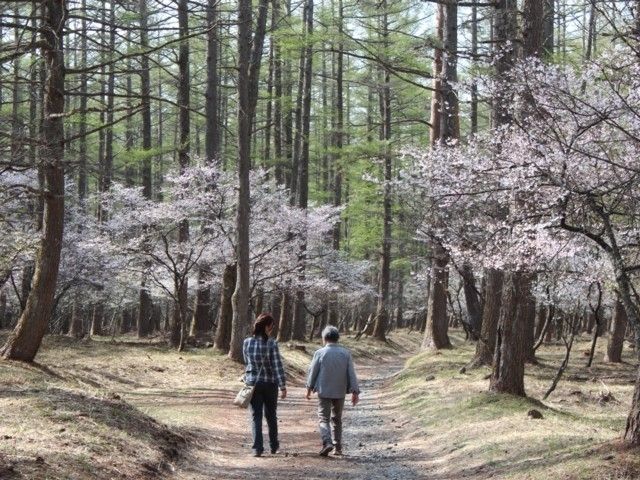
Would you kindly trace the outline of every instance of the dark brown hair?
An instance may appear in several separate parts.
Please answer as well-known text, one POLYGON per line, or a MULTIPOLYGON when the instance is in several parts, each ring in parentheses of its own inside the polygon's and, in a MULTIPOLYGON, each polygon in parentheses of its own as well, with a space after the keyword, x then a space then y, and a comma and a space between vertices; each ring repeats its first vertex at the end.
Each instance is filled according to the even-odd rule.
POLYGON ((268 335, 266 331, 267 328, 275 323, 274 319, 270 313, 266 313, 262 312, 264 313, 259 314, 254 323, 253 330, 253 337, 262 336, 263 340, 268 340, 268 335))

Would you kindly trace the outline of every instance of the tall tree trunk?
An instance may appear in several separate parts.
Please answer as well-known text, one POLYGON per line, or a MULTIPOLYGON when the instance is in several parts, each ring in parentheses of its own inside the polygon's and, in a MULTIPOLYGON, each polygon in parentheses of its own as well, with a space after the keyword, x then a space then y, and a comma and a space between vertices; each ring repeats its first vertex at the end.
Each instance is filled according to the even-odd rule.
MULTIPOLYGON (((639 307, 631 301, 631 283, 627 273, 622 267, 623 264, 619 250, 613 239, 613 235, 611 232, 611 242, 615 247, 612 252, 616 255, 614 263, 620 300, 623 305, 627 318, 627 320, 634 330, 636 355, 640 355, 640 320, 637 308, 639 307)), ((640 445, 640 367, 636 379, 630 414, 628 415, 624 437, 626 442, 636 447, 640 445)), ((640 59, 640 0, 636 0, 635 5, 636 9, 635 14, 635 24, 632 31, 632 40, 636 55, 636 60, 640 59)))
MULTIPOLYGON (((430 115, 430 144, 433 148, 440 139, 440 133, 442 98, 442 84, 443 62, 443 52, 441 48, 436 47, 434 50, 433 79, 430 115)), ((438 44, 442 45, 444 41, 444 5, 438 4, 436 8, 436 36, 438 44)))
MULTIPOLYGON (((297 189, 296 194, 296 206, 306 211, 308 203, 310 123, 311 115, 311 98, 313 45, 312 41, 313 35, 313 16, 314 0, 307 0, 305 6, 305 37, 306 43, 304 51, 304 58, 302 102, 300 142, 298 149, 299 153, 297 189)), ((293 313, 292 340, 305 340, 306 326, 305 291, 299 287, 296 291, 293 313)), ((304 281, 306 264, 306 239, 302 239, 299 255, 298 277, 300 282, 304 281)))
MULTIPOLYGON (((383 232, 378 291, 378 299, 373 332, 373 336, 379 340, 385 341, 387 327, 389 320, 389 295, 392 230, 392 195, 391 191, 392 171, 392 159, 390 142, 391 138, 391 106, 390 75, 389 70, 385 68, 382 73, 383 84, 379 87, 381 111, 381 121, 380 138, 382 145, 382 155, 384 162, 383 172, 384 176, 383 193, 383 232)), ((380 5, 383 10, 380 27, 382 48, 384 49, 383 58, 388 54, 386 50, 389 46, 388 17, 386 0, 380 5)))
POLYGON ((618 299, 615 306, 610 331, 605 358, 605 362, 618 363, 622 362, 622 355, 625 333, 628 322, 626 312, 622 303, 618 299))
POLYGON ((199 338, 204 336, 211 331, 211 293, 210 276, 207 270, 200 268, 198 274, 198 286, 193 316, 190 328, 190 336, 199 338))
POLYGON ((499 321, 497 330, 495 351, 493 363, 493 370, 490 382, 490 391, 505 393, 521 396, 525 396, 524 383, 524 369, 526 353, 523 332, 526 327, 526 315, 524 310, 528 308, 527 296, 530 288, 530 281, 526 274, 516 271, 507 274, 504 281, 499 321))
POLYGON ((25 308, 15 328, 9 336, 0 353, 6 359, 32 361, 35 357, 47 328, 53 306, 59 267, 64 223, 64 137, 63 118, 65 94, 64 81, 63 35, 66 16, 64 0, 46 0, 43 21, 42 38, 45 44, 43 50, 45 58, 46 78, 44 97, 44 118, 42 130, 42 142, 47 161, 43 168, 45 179, 45 191, 42 235, 38 253, 32 287, 25 308))
POLYGON ((257 92, 261 59, 269 3, 265 0, 260 1, 256 30, 252 42, 251 27, 252 10, 250 0, 238 0, 238 75, 237 80, 238 102, 238 160, 237 164, 239 185, 238 192, 238 205, 236 215, 236 245, 237 277, 236 288, 232 298, 233 312, 229 357, 238 362, 243 362, 242 343, 249 326, 249 319, 248 315, 250 283, 249 238, 250 199, 249 175, 251 166, 250 156, 252 123, 257 99, 257 92))
POLYGON ((220 80, 219 77, 219 65, 218 56, 219 44, 218 35, 219 29, 218 24, 218 0, 208 0, 207 7, 207 56, 206 60, 207 70, 207 88, 205 96, 205 111, 206 121, 205 144, 205 153, 206 161, 210 163, 217 161, 221 148, 221 131, 219 117, 219 100, 218 93, 220 80))
POLYGON ((93 307, 91 321, 90 336, 99 336, 103 335, 104 309, 104 303, 98 301, 93 307))
MULTIPOLYGON (((335 86, 335 129, 333 133, 333 166, 334 170, 333 191, 333 205, 339 207, 342 203, 342 191, 343 169, 342 161, 344 138, 344 82, 343 78, 344 62, 343 13, 343 0, 338 0, 338 8, 336 21, 338 25, 338 41, 335 56, 335 69, 336 73, 335 86)), ((335 225, 333 229, 333 247, 336 251, 340 249, 341 225, 340 219, 335 225)))
POLYGON ((8 326, 7 309, 7 295, 4 288, 0 287, 0 330, 8 326))
POLYGON ((277 339, 280 342, 288 341, 291 336, 291 326, 292 302, 293 300, 291 294, 288 290, 284 290, 282 293, 278 332, 277 339))
MULTIPOLYGON (((87 107, 88 75, 84 72, 80 74, 80 87, 79 92, 80 96, 79 129, 78 187, 78 195, 82 209, 84 207, 84 202, 87 195, 88 188, 87 169, 87 141, 86 137, 87 127, 87 107)), ((81 67, 86 69, 88 61, 87 54, 88 50, 87 39, 87 20, 84 15, 81 22, 81 67)), ((82 0, 81 5, 82 12, 86 12, 86 0, 82 0)))
MULTIPOLYGON (((280 185, 286 185, 286 180, 283 165, 286 161, 283 157, 283 67, 280 39, 272 37, 271 40, 273 47, 273 74, 274 92, 273 107, 274 141, 275 173, 276 182, 280 185)), ((272 25, 276 25, 281 21, 280 0, 272 0, 273 7, 272 14, 272 25)))
POLYGON ((223 274, 220 302, 214 346, 218 350, 227 353, 229 350, 231 335, 231 329, 233 313, 232 298, 236 283, 236 264, 225 266, 223 274))
POLYGON ((523 332, 525 355, 525 361, 528 363, 536 364, 537 360, 535 354, 535 329, 536 307, 536 301, 529 287, 529 291, 524 292, 523 306, 524 324, 525 328, 523 332))
MULTIPOLYGON (((152 146, 151 135, 151 106, 150 97, 151 93, 149 59, 146 53, 149 49, 148 30, 148 17, 147 0, 139 0, 138 6, 139 10, 140 34, 140 47, 143 53, 140 57, 140 83, 142 130, 142 143, 143 155, 141 172, 143 192, 143 196, 147 199, 152 199, 153 194, 152 181, 152 160, 149 152, 152 146)), ((150 335, 152 329, 150 322, 152 314, 153 304, 149 291, 146 287, 146 274, 143 273, 139 294, 137 325, 137 334, 140 339, 150 335)))
POLYGON ((476 341, 480 338, 482 326, 482 309, 473 271, 471 267, 468 263, 465 263, 462 268, 462 272, 463 287, 469 321, 470 333, 472 340, 476 341))
POLYGON ((482 315, 482 327, 479 340, 476 345, 476 349, 474 357, 468 366, 472 368, 491 365, 495 349, 497 326, 499 321, 500 315, 503 281, 504 275, 502 271, 495 269, 488 269, 486 273, 485 300, 482 315))
POLYGON ((542 40, 545 57, 549 58, 554 53, 554 38, 555 0, 544 0, 543 13, 544 17, 543 34, 543 38, 542 40))
POLYGON ((85 335, 84 315, 85 311, 80 306, 78 301, 73 301, 71 307, 71 319, 69 325, 68 336, 78 339, 83 338, 85 335))
MULTIPOLYGON (((179 48, 178 62, 179 74, 178 102, 179 108, 179 137, 178 158, 180 173, 184 173, 190 163, 190 133, 191 129, 190 120, 190 59, 188 11, 189 7, 189 0, 179 0, 178 7, 178 23, 181 40, 179 48)), ((185 341, 188 306, 188 277, 184 276, 176 285, 177 289, 174 294, 177 301, 175 306, 170 339, 170 344, 181 350, 185 341)), ((181 244, 189 241, 189 223, 185 220, 179 225, 178 240, 181 244)))
POLYGON ((442 54, 442 80, 441 84, 442 92, 441 100, 440 131, 440 140, 443 145, 447 144, 458 139, 460 135, 459 130, 459 104, 455 86, 457 82, 457 60, 458 50, 457 33, 458 35, 457 14, 458 8, 456 2, 449 2, 442 8, 443 47, 442 54))
MULTIPOLYGON (((477 11, 478 7, 474 5, 471 12, 471 52, 472 68, 475 72, 477 68, 478 60, 478 20, 477 11)), ((471 134, 476 134, 478 131, 478 85, 474 75, 471 85, 470 98, 471 105, 470 107, 471 111, 470 113, 471 119, 471 134)))
POLYGON ((452 348, 448 335, 447 293, 448 283, 448 256, 445 250, 440 246, 436 244, 433 254, 431 277, 431 285, 426 318, 426 323, 422 345, 422 349, 432 349, 436 350, 448 348, 452 348))

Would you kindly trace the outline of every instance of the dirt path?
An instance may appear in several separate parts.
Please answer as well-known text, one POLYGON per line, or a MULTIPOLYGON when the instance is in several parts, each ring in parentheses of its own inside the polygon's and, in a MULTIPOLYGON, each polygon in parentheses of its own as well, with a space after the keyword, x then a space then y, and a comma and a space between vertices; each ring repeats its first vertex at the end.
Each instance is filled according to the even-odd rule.
POLYGON ((208 479, 394 479, 401 480, 426 479, 424 460, 425 454, 411 434, 411 423, 409 419, 398 416, 384 390, 384 381, 402 368, 402 358, 394 357, 382 361, 378 366, 358 365, 362 393, 361 402, 357 407, 346 406, 344 417, 344 456, 318 457, 320 443, 316 420, 316 400, 306 401, 302 386, 290 386, 287 399, 279 402, 278 410, 281 446, 281 453, 255 458, 251 456, 251 437, 248 411, 231 406, 234 390, 174 392, 171 398, 157 396, 150 392, 149 404, 160 414, 168 408, 175 419, 176 411, 198 429, 198 441, 194 449, 176 467, 176 478, 193 480, 208 479))

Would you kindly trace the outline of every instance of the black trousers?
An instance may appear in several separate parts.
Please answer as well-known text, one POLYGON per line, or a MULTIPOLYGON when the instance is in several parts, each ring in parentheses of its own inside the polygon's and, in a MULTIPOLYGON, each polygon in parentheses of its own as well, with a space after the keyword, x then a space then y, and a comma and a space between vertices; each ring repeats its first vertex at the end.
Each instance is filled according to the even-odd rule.
POLYGON ((262 428, 263 411, 267 422, 271 452, 279 449, 277 418, 277 406, 278 388, 275 383, 257 382, 255 388, 251 401, 253 444, 252 449, 256 452, 262 453, 264 450, 262 428))

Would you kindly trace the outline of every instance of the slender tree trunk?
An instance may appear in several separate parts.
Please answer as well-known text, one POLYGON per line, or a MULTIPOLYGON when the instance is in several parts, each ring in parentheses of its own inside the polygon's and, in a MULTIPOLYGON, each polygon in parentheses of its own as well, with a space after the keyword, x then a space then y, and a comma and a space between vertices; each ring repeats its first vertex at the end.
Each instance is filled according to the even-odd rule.
MULTIPOLYGON (((272 36, 271 40, 273 47, 273 73, 274 91, 273 108, 274 138, 275 174, 276 182, 280 185, 286 185, 286 180, 283 165, 285 161, 283 155, 283 65, 280 40, 272 36)), ((281 21, 280 0, 272 0, 273 7, 272 14, 272 25, 276 25, 281 21)))
POLYGON ((7 295, 4 289, 0 286, 0 330, 8 326, 7 315, 7 295))
MULTIPOLYGON (((311 99, 313 46, 312 42, 313 32, 314 0, 307 0, 305 6, 305 36, 306 44, 304 50, 304 67, 301 73, 303 77, 302 93, 301 131, 299 136, 298 179, 296 183, 296 206, 306 211, 308 204, 309 160, 310 127, 311 113, 311 99)), ((292 340, 305 340, 306 327, 305 292, 299 287, 296 291, 293 313, 292 340)), ((304 281, 306 264, 306 239, 303 239, 300 246, 298 276, 300 282, 304 281)))
MULTIPOLYGON (((613 252, 616 256, 614 264, 620 298, 627 316, 627 320, 634 330, 636 355, 640 355, 640 319, 638 313, 637 306, 631 300, 631 289, 630 280, 626 271, 624 271, 620 253, 616 245, 612 240, 612 245, 616 246, 613 252)), ((636 379, 631 409, 627 419, 626 427, 624 437, 625 441, 634 446, 640 446, 640 367, 636 379)), ((640 0, 636 0, 635 24, 632 33, 632 37, 633 45, 636 50, 637 57, 640 58, 640 0)), ((610 238, 614 240, 613 233, 610 238)))
POLYGON ((205 111, 206 121, 205 144, 205 156, 208 163, 218 161, 218 157, 221 150, 221 131, 219 117, 219 102, 218 93, 220 80, 218 75, 219 69, 218 52, 219 48, 218 33, 218 10, 219 0, 208 0, 207 7, 207 23, 208 27, 207 38, 207 56, 206 60, 207 70, 207 88, 205 96, 205 111))
MULTIPOLYGON (((86 136, 87 128, 87 100, 88 82, 87 73, 80 73, 80 92, 79 135, 78 180, 78 195, 82 208, 84 208, 84 201, 87 195, 88 190, 87 169, 87 140, 86 136)), ((88 62, 87 55, 88 50, 87 39, 87 19, 83 16, 81 23, 81 62, 82 68, 86 67, 88 62)), ((82 0, 81 5, 81 10, 86 13, 86 0, 82 0)))
POLYGON ((543 34, 543 46, 545 57, 549 58, 554 53, 554 34, 555 6, 555 0, 544 0, 543 13, 544 17, 543 34))
POLYGON ((223 274, 219 312, 214 344, 215 348, 225 353, 229 351, 231 335, 231 327, 233 314, 232 297, 236 283, 236 264, 231 265, 226 265, 223 274))
MULTIPOLYGON (((184 173, 190 163, 190 134, 191 130, 190 117, 190 49, 188 37, 189 33, 188 11, 189 7, 189 0, 179 0, 178 7, 178 22, 181 40, 179 48, 178 60, 179 78, 178 98, 179 112, 179 135, 178 158, 180 173, 184 173)), ((188 309, 188 278, 185 274, 176 285, 179 289, 174 293, 177 300, 174 311, 170 341, 171 346, 176 347, 181 350, 184 344, 186 333, 188 309)), ((182 221, 179 227, 178 238, 179 243, 185 243, 189 241, 189 225, 188 221, 182 221)))
MULTIPOLYGON (((434 52, 433 77, 433 88, 431 101, 430 120, 430 143, 431 147, 436 145, 440 138, 440 133, 442 97, 443 49, 435 47, 434 52)), ((444 44, 444 5, 438 4, 436 8, 436 37, 439 44, 444 44)))
POLYGON ((90 336, 99 336, 103 335, 104 309, 104 304, 100 301, 95 304, 93 308, 91 321, 90 336))
POLYGON ((69 325, 68 336, 78 339, 85 337, 84 313, 83 309, 79 306, 79 302, 73 300, 71 308, 71 319, 69 325))
MULTIPOLYGON (((338 8, 336 20, 338 24, 338 37, 337 50, 335 54, 335 69, 336 73, 335 88, 335 128, 333 136, 333 148, 334 152, 332 156, 333 160, 334 177, 333 184, 333 194, 334 206, 339 207, 342 203, 342 184, 343 176, 342 153, 344 141, 344 103, 343 99, 344 93, 344 59, 343 20, 343 0, 338 0, 338 8)), ((339 220, 333 228, 333 247, 336 251, 340 249, 341 227, 341 220, 339 220)))
POLYGON ((42 38, 46 45, 43 49, 45 58, 46 78, 44 101, 44 119, 42 131, 42 140, 44 152, 48 160, 43 167, 45 179, 45 192, 42 236, 36 261, 32 288, 24 310, 15 328, 9 336, 0 353, 4 358, 31 362, 34 359, 46 331, 53 307, 60 260, 64 221, 64 137, 63 118, 65 94, 64 83, 63 35, 66 16, 64 0, 46 0, 42 38))
MULTIPOLYGON (((390 142, 391 138, 391 108, 390 75, 388 69, 384 69, 382 77, 384 83, 380 87, 381 122, 380 139, 382 144, 384 164, 383 170, 384 174, 383 195, 383 232, 378 291, 378 299, 373 330, 373 336, 382 341, 386 341, 386 332, 389 319, 389 295, 392 230, 392 200, 391 196, 392 166, 392 159, 390 142)), ((389 45, 388 34, 388 16, 386 0, 383 0, 382 5, 383 12, 381 20, 381 39, 382 47, 385 51, 383 55, 387 54, 386 50, 389 45)))
POLYGON ((238 362, 243 362, 242 344, 249 326, 249 319, 248 315, 250 283, 249 238, 250 199, 249 175, 251 166, 250 152, 252 123, 257 99, 257 90, 262 50, 266 26, 268 2, 264 0, 260 1, 256 31, 252 42, 251 27, 252 10, 250 0, 238 0, 238 75, 237 80, 238 102, 238 168, 238 205, 236 215, 236 245, 237 277, 236 288, 232 298, 233 312, 229 357, 238 362))
POLYGON ((525 350, 525 361, 528 363, 537 364, 537 360, 535 354, 535 329, 536 307, 535 299, 530 290, 523 294, 525 294, 523 310, 523 314, 525 315, 524 321, 525 329, 523 333, 525 350))
MULTIPOLYGON (((478 7, 474 5, 471 12, 471 45, 472 67, 474 71, 477 69, 478 59, 478 20, 477 11, 478 7)), ((471 133, 475 135, 478 131, 478 84, 474 77, 471 84, 470 99, 471 103, 470 107, 471 111, 470 115, 471 117, 471 133)))
MULTIPOLYGON (((151 135, 151 111, 150 96, 151 92, 150 81, 150 72, 148 55, 143 53, 140 58, 140 83, 142 130, 142 148, 144 152, 150 151, 152 146, 151 135)), ((150 323, 153 305, 151 297, 146 285, 147 281, 143 273, 139 294, 137 326, 137 333, 139 338, 143 338, 151 334, 152 328, 150 323)), ((147 199, 152 199, 153 192, 152 185, 152 160, 147 152, 143 156, 141 172, 143 192, 143 196, 147 199)), ((148 30, 148 19, 147 0, 139 0, 140 42, 140 48, 145 52, 149 49, 148 30)))

